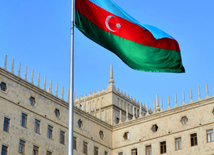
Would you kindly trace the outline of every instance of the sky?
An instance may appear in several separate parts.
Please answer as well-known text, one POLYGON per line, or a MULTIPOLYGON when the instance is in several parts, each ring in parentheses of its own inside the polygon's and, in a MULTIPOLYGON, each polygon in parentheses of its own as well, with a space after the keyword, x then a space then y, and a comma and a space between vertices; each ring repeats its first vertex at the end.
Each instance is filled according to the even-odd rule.
MULTIPOLYGON (((206 84, 208 84, 210 97, 214 95, 214 89, 213 70, 214 62, 213 39, 214 33, 213 29, 214 21, 214 15, 213 11, 214 1, 210 0, 203 1, 199 0, 181 0, 177 1, 167 0, 112 0, 142 24, 152 25, 166 32, 178 41, 181 51, 182 61, 186 71, 185 73, 156 73, 144 72, 131 69, 119 59, 116 55, 93 42, 84 36, 78 29, 74 28, 74 91, 76 96, 88 94, 103 88, 107 88, 109 77, 110 65, 113 64, 114 78, 116 89, 122 90, 137 100, 143 103, 148 102, 153 109, 153 103, 158 93, 159 99, 163 98, 164 109, 167 109, 168 97, 169 95, 172 108, 175 104, 175 93, 177 93, 178 106, 182 104, 182 93, 185 92, 185 99, 186 103, 190 103, 190 89, 192 89, 193 96, 193 100, 197 102, 198 96, 198 86, 201 90, 201 98, 205 98, 206 94, 206 84)), ((71 1, 69 0, 6 0, 0 0, 0 67, 4 67, 5 54, 8 56, 8 69, 11 70, 12 59, 15 59, 15 74, 18 74, 18 65, 21 61, 21 76, 24 78, 25 65, 28 67, 28 82, 31 78, 31 71, 34 70, 34 83, 37 84, 38 73, 40 73, 40 85, 43 86, 44 78, 46 76, 48 88, 51 80, 54 93, 56 82, 59 86, 59 94, 61 94, 61 87, 64 86, 66 94, 65 99, 69 88, 70 38, 71 1)))

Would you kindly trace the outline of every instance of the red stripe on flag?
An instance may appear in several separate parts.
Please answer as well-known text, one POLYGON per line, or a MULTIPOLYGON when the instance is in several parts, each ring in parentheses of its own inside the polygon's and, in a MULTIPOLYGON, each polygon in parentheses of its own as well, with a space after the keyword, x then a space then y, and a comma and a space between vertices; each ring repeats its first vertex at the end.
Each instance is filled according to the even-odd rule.
POLYGON ((134 42, 145 45, 158 48, 180 51, 179 45, 175 39, 165 38, 159 39, 155 39, 151 33, 150 31, 144 29, 138 25, 126 20, 107 11, 96 5, 88 0, 76 0, 75 3, 75 8, 83 15, 94 24, 100 28, 106 31, 115 35, 134 42))

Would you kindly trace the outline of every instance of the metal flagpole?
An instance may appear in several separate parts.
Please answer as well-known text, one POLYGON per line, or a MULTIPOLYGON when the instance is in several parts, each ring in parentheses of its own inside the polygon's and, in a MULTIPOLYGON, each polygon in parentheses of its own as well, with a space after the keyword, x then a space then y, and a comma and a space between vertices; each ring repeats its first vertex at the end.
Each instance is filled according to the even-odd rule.
POLYGON ((70 84, 69 89, 70 87, 69 97, 70 95, 69 102, 69 118, 68 135, 68 155, 73 155, 73 110, 74 92, 74 75, 73 77, 74 69, 74 8, 75 0, 72 0, 71 3, 71 37, 70 54, 70 84))

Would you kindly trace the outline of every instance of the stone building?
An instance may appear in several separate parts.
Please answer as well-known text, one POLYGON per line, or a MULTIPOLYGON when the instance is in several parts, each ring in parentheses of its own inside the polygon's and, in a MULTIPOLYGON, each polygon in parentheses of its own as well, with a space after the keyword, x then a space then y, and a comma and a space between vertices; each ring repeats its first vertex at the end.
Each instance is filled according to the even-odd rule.
MULTIPOLYGON (((115 88, 113 77, 113 70, 111 65, 109 83, 106 89, 100 90, 91 94, 77 97, 74 102, 74 135, 73 144, 74 155, 152 155, 157 155, 161 154, 170 155, 214 155, 214 139, 213 135, 214 125, 214 97, 209 97, 208 92, 208 86, 206 92, 207 95, 205 99, 200 99, 200 88, 199 95, 197 102, 192 100, 187 104, 184 97, 182 106, 177 106, 177 99, 175 99, 175 107, 171 108, 168 100, 168 110, 163 110, 163 103, 156 95, 156 100, 152 109, 148 107, 148 102, 146 106, 124 92, 115 88)), ((37 84, 35 84, 33 72, 30 80, 27 79, 27 67, 23 79, 20 74, 20 66, 19 64, 18 74, 15 76, 13 61, 11 71, 7 67, 7 56, 4 67, 0 68, 0 147, 2 155, 14 155, 18 154, 35 155, 67 155, 68 125, 68 102, 64 100, 64 90, 62 87, 62 94, 59 98, 58 91, 58 85, 56 85, 56 92, 52 92, 52 80, 50 83, 50 87, 46 88, 46 80, 44 80, 44 86, 40 85, 40 76, 38 76, 37 84)))

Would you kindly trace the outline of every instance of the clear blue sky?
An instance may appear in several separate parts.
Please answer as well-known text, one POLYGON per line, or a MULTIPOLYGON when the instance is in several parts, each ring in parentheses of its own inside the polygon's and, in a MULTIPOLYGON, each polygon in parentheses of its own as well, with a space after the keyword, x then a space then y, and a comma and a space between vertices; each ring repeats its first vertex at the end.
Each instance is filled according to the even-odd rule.
MULTIPOLYGON (((213 29, 214 21, 214 15, 213 11, 214 1, 212 0, 201 1, 197 0, 181 0, 177 1, 167 0, 124 0, 113 0, 122 8, 141 23, 156 26, 174 37, 179 43, 181 50, 183 64, 186 70, 185 74, 167 73, 152 73, 137 71, 130 68, 123 63, 117 56, 101 47, 85 37, 75 27, 75 59, 74 66, 75 70, 74 75, 75 93, 77 96, 86 94, 107 87, 109 78, 109 72, 110 64, 113 64, 114 72, 114 78, 116 87, 144 103, 148 102, 153 108, 153 101, 157 93, 163 99, 164 109, 166 109, 168 95, 170 95, 172 107, 174 106, 174 97, 176 92, 178 97, 178 104, 182 105, 182 93, 184 90, 186 97, 186 103, 189 103, 190 97, 190 89, 193 89, 193 99, 195 102, 198 98, 198 86, 201 86, 201 95, 203 99, 206 94, 206 84, 209 85, 210 96, 214 96, 214 81, 213 72, 214 60, 213 40, 214 33, 213 29)), ((53 82, 53 92, 55 92, 55 86, 58 82, 61 94, 61 87, 64 86, 66 94, 69 87, 69 66, 70 44, 70 0, 10 0, 0 0, 0 66, 4 67, 4 57, 8 54, 8 68, 10 69, 13 57, 15 60, 15 72, 17 75, 18 63, 21 62, 21 73, 24 78, 25 66, 28 66, 28 80, 30 80, 31 74, 31 70, 34 69, 34 83, 37 83, 37 76, 39 72, 41 76, 41 81, 40 85, 43 85, 43 77, 47 76, 47 88, 52 78, 53 82)))

